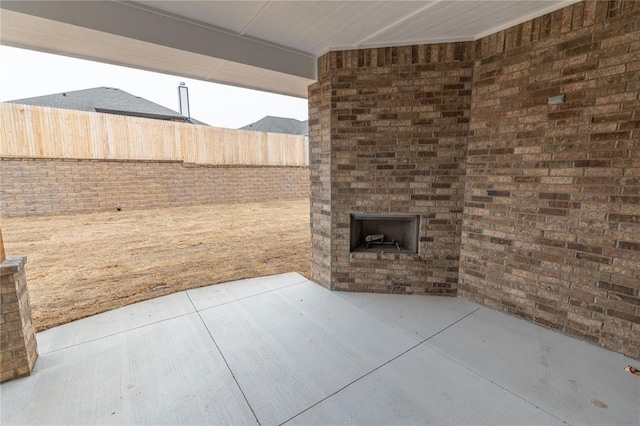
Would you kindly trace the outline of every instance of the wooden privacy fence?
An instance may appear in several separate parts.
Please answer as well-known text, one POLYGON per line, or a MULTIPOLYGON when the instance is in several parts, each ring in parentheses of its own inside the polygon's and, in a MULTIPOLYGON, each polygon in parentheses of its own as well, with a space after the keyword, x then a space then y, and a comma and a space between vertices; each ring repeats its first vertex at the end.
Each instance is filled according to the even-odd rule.
POLYGON ((3 103, 0 106, 0 156, 31 158, 105 159, 124 160, 171 160, 210 165, 308 166, 308 144, 305 136, 228 129, 153 119, 43 107, 3 103))

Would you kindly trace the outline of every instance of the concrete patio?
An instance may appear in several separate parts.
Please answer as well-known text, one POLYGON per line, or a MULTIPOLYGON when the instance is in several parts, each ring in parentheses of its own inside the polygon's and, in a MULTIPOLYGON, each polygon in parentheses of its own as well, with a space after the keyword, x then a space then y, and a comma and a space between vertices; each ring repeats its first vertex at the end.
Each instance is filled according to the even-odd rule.
POLYGON ((33 376, 1 384, 1 424, 322 424, 582 424, 605 425, 640 423, 640 378, 625 372, 624 367, 637 361, 457 298, 331 292, 295 273, 232 282, 174 294, 133 305, 38 333, 39 358, 33 376))

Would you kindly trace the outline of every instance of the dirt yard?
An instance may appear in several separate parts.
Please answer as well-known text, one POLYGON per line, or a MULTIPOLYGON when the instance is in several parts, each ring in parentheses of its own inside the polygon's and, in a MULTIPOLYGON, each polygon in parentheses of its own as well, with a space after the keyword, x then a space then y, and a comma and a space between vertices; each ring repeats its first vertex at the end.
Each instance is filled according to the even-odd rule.
POLYGON ((301 201, 202 206, 138 211, 107 212, 81 215, 19 218, 2 218, 2 230, 7 256, 27 255, 26 271, 35 324, 38 331, 126 305, 183 290, 246 278, 295 271, 308 277, 310 252, 309 200, 301 201))

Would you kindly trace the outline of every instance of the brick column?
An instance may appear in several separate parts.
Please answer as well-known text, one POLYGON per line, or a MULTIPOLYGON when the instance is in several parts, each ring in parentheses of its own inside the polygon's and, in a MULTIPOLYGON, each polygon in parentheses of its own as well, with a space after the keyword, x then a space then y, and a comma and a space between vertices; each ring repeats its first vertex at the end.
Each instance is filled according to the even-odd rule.
POLYGON ((331 113, 330 104, 331 88, 327 56, 319 59, 319 81, 309 87, 309 142, 310 210, 311 232, 311 276, 315 282, 327 288, 331 288, 331 160, 331 113))
POLYGON ((456 295, 464 198, 465 164, 471 102, 474 44, 464 42, 328 52, 318 60, 318 82, 309 88, 309 119, 312 244, 311 267, 313 280, 332 290, 456 295), (351 250, 351 214, 420 216, 418 253, 362 253, 351 250))
POLYGON ((0 264, 0 294, 1 298, 0 315, 0 383, 21 377, 30 375, 35 365, 38 356, 36 339, 27 289, 26 277, 24 267, 27 257, 10 257, 0 264))

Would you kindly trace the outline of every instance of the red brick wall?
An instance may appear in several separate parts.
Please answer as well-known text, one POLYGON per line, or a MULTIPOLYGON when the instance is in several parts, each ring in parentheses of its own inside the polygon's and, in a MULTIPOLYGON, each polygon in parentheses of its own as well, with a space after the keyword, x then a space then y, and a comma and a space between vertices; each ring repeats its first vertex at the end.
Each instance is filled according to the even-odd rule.
POLYGON ((242 202, 299 199, 309 197, 309 180, 307 167, 212 167, 191 165, 180 162, 31 159, 0 158, 0 213, 5 216, 43 215, 101 211, 115 209, 116 203, 120 202, 123 209, 143 209, 215 203, 235 203, 242 202))
POLYGON ((640 353, 640 1, 591 1, 576 4, 477 41, 476 47, 460 269, 459 295, 637 358, 640 353), (566 94, 564 105, 548 106, 547 96, 566 94))

